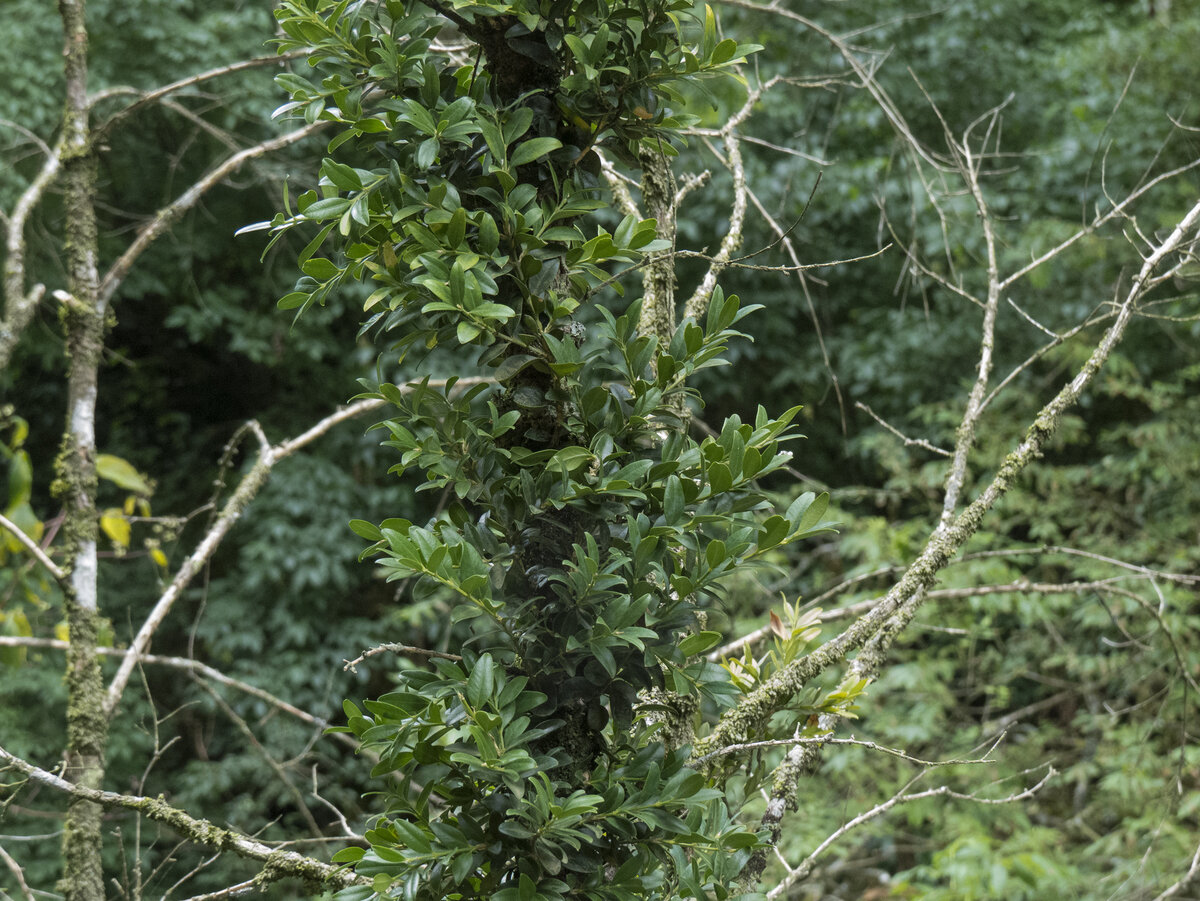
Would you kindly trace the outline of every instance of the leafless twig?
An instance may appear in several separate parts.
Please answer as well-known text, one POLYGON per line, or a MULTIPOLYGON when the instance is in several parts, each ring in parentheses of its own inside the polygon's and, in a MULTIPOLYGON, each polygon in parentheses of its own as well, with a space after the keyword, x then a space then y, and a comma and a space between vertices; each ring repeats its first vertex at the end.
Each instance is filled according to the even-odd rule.
POLYGON ((2 514, 0 514, 0 527, 10 532, 49 573, 60 583, 66 584, 67 579, 67 573, 55 564, 34 540, 30 537, 14 523, 2 514))
MULTIPOLYGON (((383 406, 385 402, 378 399, 366 399, 342 408, 324 418, 300 435, 274 446, 270 445, 258 424, 253 421, 246 426, 258 440, 259 452, 257 461, 243 477, 208 532, 181 566, 169 586, 158 599, 131 643, 129 655, 123 660, 106 693, 105 713, 109 716, 114 712, 137 659, 145 655, 152 637, 184 590, 207 562, 253 498, 265 483, 271 470, 278 462, 314 441, 342 422, 383 406)), ((488 380, 479 378, 457 380, 455 388, 464 388, 488 380)), ((431 386, 444 386, 446 382, 430 381, 431 386)))
POLYGON ((870 406, 862 402, 856 402, 855 406, 865 412, 889 432, 901 439, 905 446, 917 446, 946 457, 952 457, 951 452, 934 445, 923 439, 913 439, 905 435, 896 428, 887 422, 870 408, 870 406))
POLYGON ((917 775, 890 799, 853 818, 829 835, 799 865, 792 869, 767 895, 768 901, 780 898, 792 884, 810 873, 820 855, 849 832, 868 822, 877 818, 897 806, 917 800, 936 797, 946 797, 980 804, 997 805, 1014 803, 1031 797, 1043 788, 1058 772, 1051 766, 1045 776, 1034 785, 1021 791, 998 799, 982 798, 977 795, 958 792, 945 785, 923 791, 909 793, 908 789, 923 777, 928 770, 917 775))
POLYGON ((254 58, 218 67, 183 78, 150 91, 142 91, 127 87, 113 87, 95 93, 90 99, 90 104, 94 107, 101 102, 118 97, 135 95, 137 99, 111 115, 96 127, 93 132, 97 139, 109 132, 115 124, 143 107, 184 89, 230 74, 254 68, 281 66, 290 61, 308 56, 310 51, 295 51, 271 56, 254 58))
POLYGON ((996 762, 989 756, 1004 737, 1003 734, 992 742, 988 749, 982 757, 931 761, 915 757, 900 749, 895 749, 880 745, 874 742, 852 738, 830 738, 822 737, 767 740, 743 743, 716 750, 694 761, 698 765, 716 757, 765 747, 793 747, 797 745, 814 744, 854 745, 901 759, 907 762, 928 768, 932 768, 956 765, 976 765, 996 762))
POLYGON ((261 891, 261 882, 256 878, 224 888, 218 891, 190 897, 185 901, 220 901, 224 899, 244 896, 261 891))
POLYGON ((23 897, 27 901, 34 901, 34 897, 31 890, 25 880, 23 870, 14 858, 0 845, 0 859, 14 876, 18 887, 23 897))
MULTIPOLYGON (((287 702, 259 687, 227 675, 214 667, 190 658, 144 654, 137 659, 139 664, 159 665, 189 671, 196 675, 252 696, 301 721, 321 730, 328 728, 331 724, 328 720, 314 715, 287 702)), ((65 651, 70 642, 47 638, 18 636, 0 636, 0 647, 20 647, 41 648, 65 651)), ((126 656, 132 653, 126 648, 98 647, 97 653, 106 656, 126 656)), ((335 733, 333 737, 342 740, 351 747, 357 747, 357 742, 348 736, 335 733)))
POLYGON ((386 643, 364 651, 360 656, 351 661, 346 661, 343 669, 352 672, 357 672, 356 665, 371 657, 387 652, 405 654, 410 654, 432 658, 448 659, 457 662, 462 661, 462 657, 454 654, 393 643, 386 643))
POLYGON ((1200 874, 1200 846, 1198 846, 1187 871, 1172 885, 1155 897, 1154 901, 1160 901, 1177 895, 1191 884, 1200 874))
POLYGON ((38 284, 26 290, 25 254, 26 250, 25 228, 28 219, 46 191, 58 176, 61 166, 65 140, 60 139, 47 156, 42 168, 17 201, 7 222, 6 249, 7 253, 4 269, 4 304, 3 317, 0 321, 0 369, 6 368, 18 340, 30 321, 46 290, 44 285, 38 284))

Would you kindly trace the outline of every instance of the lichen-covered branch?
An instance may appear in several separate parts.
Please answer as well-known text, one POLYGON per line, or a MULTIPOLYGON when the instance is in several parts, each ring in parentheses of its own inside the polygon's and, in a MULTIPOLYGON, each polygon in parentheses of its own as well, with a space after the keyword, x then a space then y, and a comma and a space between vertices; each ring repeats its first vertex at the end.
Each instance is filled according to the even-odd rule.
MULTIPOLYGON (((947 473, 939 528, 948 528, 957 507, 966 475, 968 458, 975 442, 977 427, 991 374, 994 351, 996 321, 1000 295, 1000 279, 997 260, 995 231, 992 218, 980 184, 981 161, 974 156, 970 144, 970 127, 959 143, 954 141, 947 127, 946 135, 962 176, 975 203, 985 240, 987 257, 986 275, 987 287, 976 377, 969 394, 966 407, 958 428, 952 461, 947 473)), ((990 112, 993 123, 1000 112, 998 107, 990 112)))
MULTIPOLYGON (((99 292, 97 223, 95 214, 97 163, 90 131, 87 92, 87 35, 83 0, 60 0, 59 9, 64 35, 65 81, 66 99, 61 139, 68 291, 61 295, 69 365, 66 427, 53 490, 65 506, 66 568, 71 582, 65 593, 66 618, 72 642, 67 661, 67 746, 65 774, 88 791, 98 789, 103 776, 108 724, 100 709, 103 693, 96 647, 100 619, 97 594, 97 536, 95 419, 99 371, 108 309, 99 292)), ((64 828, 62 893, 68 901, 104 901, 101 854, 101 808, 81 795, 72 795, 64 828)))
MULTIPOLYGON (((835 638, 808 655, 792 662, 754 689, 722 718, 710 734, 695 745, 697 759, 724 746, 749 740, 775 712, 781 709, 818 674, 844 661, 854 650, 859 652, 847 667, 847 680, 874 679, 894 639, 910 623, 941 570, 976 531, 987 514, 1029 464, 1041 454, 1050 437, 1057 431, 1064 413, 1080 398, 1121 340, 1145 292, 1175 271, 1179 265, 1157 272, 1166 259, 1195 243, 1200 211, 1199 201, 1152 253, 1148 254, 1125 294, 1113 322, 1076 375, 1042 408, 1017 448, 1010 453, 981 494, 947 525, 940 524, 931 534, 923 550, 892 589, 868 613, 835 638)), ((796 807, 797 780, 815 767, 820 751, 820 743, 795 747, 775 771, 764 825, 776 831, 785 811, 796 807)), ((747 868, 748 875, 756 879, 766 861, 761 854, 747 868)), ((822 715, 818 727, 831 732, 838 724, 836 716, 822 715)))
POLYGON ((131 810, 155 822, 164 824, 189 841, 221 851, 227 851, 246 859, 261 862, 265 866, 257 879, 259 886, 285 878, 295 878, 330 889, 340 889, 350 885, 369 884, 369 880, 356 876, 342 868, 313 859, 292 851, 274 849, 234 830, 219 827, 209 821, 193 817, 162 799, 120 794, 79 785, 33 765, 0 747, 0 761, 35 782, 96 806, 131 810))
POLYGON ((46 191, 58 176, 61 168, 64 145, 61 139, 51 150, 38 174, 22 194, 15 205, 7 223, 3 317, 0 321, 0 369, 7 367, 13 351, 20 337, 45 293, 45 286, 40 283, 26 289, 25 253, 26 249, 25 227, 30 215, 46 191))
POLYGON ((662 151, 643 149, 640 159, 642 167, 642 195, 645 214, 657 221, 657 237, 670 243, 670 247, 650 255, 643 269, 643 302, 638 325, 641 334, 657 336, 661 346, 669 343, 676 327, 675 294, 676 282, 674 253, 676 238, 675 198, 676 186, 669 159, 662 151))
POLYGON ((639 219, 643 218, 640 210, 631 193, 628 177, 618 172, 608 158, 600 154, 601 162, 601 172, 608 184, 617 209, 624 215, 630 215, 639 219))
POLYGON ((763 95, 779 82, 780 78, 774 78, 751 91, 745 103, 722 127, 720 133, 726 149, 726 156, 723 162, 733 178, 733 199, 729 222, 718 251, 712 259, 704 276, 685 304, 684 315, 698 321, 702 320, 717 283, 717 279, 742 243, 747 203, 747 190, 745 170, 741 153, 740 140, 737 130, 750 114, 763 95))

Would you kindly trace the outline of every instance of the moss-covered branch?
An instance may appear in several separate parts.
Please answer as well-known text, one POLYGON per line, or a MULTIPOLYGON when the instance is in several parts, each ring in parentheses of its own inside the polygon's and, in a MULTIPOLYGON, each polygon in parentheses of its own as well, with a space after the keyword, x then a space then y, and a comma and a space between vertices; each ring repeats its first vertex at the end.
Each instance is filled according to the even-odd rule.
MULTIPOLYGON (((104 775, 107 723, 100 710, 103 696, 99 661, 95 652, 99 629, 98 596, 95 417, 107 308, 99 293, 97 224, 95 215, 97 164, 89 123, 87 50, 88 41, 83 0, 59 0, 59 10, 63 28, 66 96, 62 137, 62 176, 68 282, 68 291, 60 295, 69 362, 67 422, 53 490, 65 507, 66 567, 71 572, 65 607, 72 642, 67 661, 67 721, 66 774, 84 789, 98 789, 104 775)), ((101 853, 101 808, 80 796, 72 796, 64 828, 63 846, 64 868, 60 889, 68 901, 104 901, 101 853)))
POLYGON ((368 880, 357 877, 344 869, 289 851, 276 849, 236 831, 219 827, 209 821, 193 817, 169 804, 164 799, 121 794, 78 785, 31 764, 0 747, 0 761, 38 784, 66 793, 73 798, 103 807, 131 810, 151 820, 168 826, 183 838, 200 845, 220 851, 227 851, 246 859, 265 864, 258 878, 260 884, 287 878, 295 878, 328 889, 337 889, 356 884, 369 884, 368 880))

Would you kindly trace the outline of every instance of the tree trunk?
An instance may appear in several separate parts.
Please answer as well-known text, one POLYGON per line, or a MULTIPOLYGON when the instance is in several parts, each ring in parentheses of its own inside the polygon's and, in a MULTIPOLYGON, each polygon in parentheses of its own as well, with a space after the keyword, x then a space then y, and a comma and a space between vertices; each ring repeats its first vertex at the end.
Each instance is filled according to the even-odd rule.
MULTIPOLYGON (((59 9, 63 24, 66 89, 63 172, 68 291, 57 295, 63 305, 69 367, 68 411, 64 441, 56 466, 55 492, 64 504, 70 583, 66 605, 70 644, 67 660, 67 738, 65 778, 92 790, 101 788, 108 728, 103 711, 103 690, 96 644, 99 622, 97 598, 97 533, 95 447, 95 416, 98 374, 107 312, 99 291, 97 230, 95 212, 96 161, 90 133, 87 88, 87 37, 84 0, 60 0, 59 9)), ((68 809, 63 842, 64 871, 60 888, 67 901, 102 901, 104 896, 101 854, 101 808, 94 803, 73 798, 68 809)))

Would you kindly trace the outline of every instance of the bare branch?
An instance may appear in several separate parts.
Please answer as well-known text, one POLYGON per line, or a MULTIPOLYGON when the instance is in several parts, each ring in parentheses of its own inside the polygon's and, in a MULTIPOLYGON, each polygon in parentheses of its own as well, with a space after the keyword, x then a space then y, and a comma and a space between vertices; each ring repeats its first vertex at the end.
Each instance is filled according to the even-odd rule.
POLYGON ((60 583, 65 585, 68 579, 68 574, 54 563, 35 541, 14 523, 2 514, 0 514, 0 527, 10 532, 51 575, 60 583))
POLYGON ((961 561, 993 557, 1003 557, 1037 555, 1068 555, 1093 560, 1141 574, 1153 578, 1184 584, 1200 584, 1200 575, 1193 575, 1169 572, 1145 567, 1089 551, 1061 546, 1048 545, 1039 547, 1003 549, 973 552, 960 558, 961 561))
POLYGON ((1007 376, 996 385, 984 400, 980 407, 982 413, 1019 374, 1027 369, 1052 350, 1089 327, 1111 318, 1115 314, 1111 312, 1092 316, 1061 335, 1043 345, 1033 352, 1023 361, 1012 369, 1007 376))
MULTIPOLYGON (((902 571, 902 567, 898 565, 886 565, 871 571, 842 580, 808 602, 808 606, 817 606, 831 598, 844 593, 860 583, 882 576, 893 575, 902 571)), ((856 604, 843 609, 851 610, 861 606, 861 604, 856 604)), ((866 603, 873 605, 875 600, 866 603)))
POLYGON ((767 894, 769 901, 780 898, 792 884, 811 873, 819 856, 842 837, 860 826, 877 818, 896 806, 917 800, 935 797, 947 797, 979 804, 998 805, 1014 803, 1032 797, 1059 773, 1051 766, 1045 776, 1034 785, 1020 792, 999 799, 991 799, 955 791, 945 785, 919 792, 908 793, 908 788, 924 776, 924 772, 913 778, 893 797, 850 820, 829 836, 796 867, 791 870, 784 879, 767 894))
POLYGON ((980 732, 986 735, 1006 732, 1010 727, 1026 718, 1047 710, 1052 710, 1058 707, 1082 689, 1070 688, 1059 692, 992 720, 985 721, 980 724, 980 732))
POLYGON ((951 452, 936 446, 923 439, 913 439, 908 437, 884 420, 866 404, 862 402, 856 402, 855 406, 865 412, 889 432, 901 439, 905 446, 917 446, 937 454, 948 457, 952 456, 951 452))
POLYGON ((729 222, 717 253, 710 261, 708 269, 684 307, 684 315, 692 318, 697 322, 701 321, 710 301, 720 273, 728 264, 737 248, 741 245, 747 204, 747 191, 745 170, 742 158, 738 128, 748 118, 754 107, 766 92, 779 82, 779 78, 773 78, 751 91, 745 103, 723 126, 720 133, 725 145, 727 157, 722 161, 733 177, 733 200, 729 222))
POLYGON ((243 718, 237 714, 219 693, 205 683, 199 683, 248 742, 251 748, 277 777, 293 800, 295 806, 304 819, 311 833, 315 836, 321 836, 322 832, 303 796, 291 777, 283 767, 260 742, 243 718))
POLYGON ((1047 327, 1041 323, 1010 298, 1006 298, 1007 302, 1019 315, 1036 328, 1057 341, 1063 341, 1063 336, 1047 327))
MULTIPOLYGON (((971 146, 971 131, 981 119, 977 119, 965 132, 960 142, 955 143, 946 129, 946 134, 960 171, 975 203, 985 240, 987 253, 987 289, 981 333, 978 368, 957 433, 952 463, 947 474, 942 513, 938 528, 942 530, 950 527, 966 475, 968 458, 975 442, 977 427, 991 374, 995 336, 995 327, 1001 291, 996 249, 996 238, 992 218, 980 184, 981 161, 974 157, 971 146)), ((987 113, 994 121, 1006 104, 1012 99, 1012 95, 987 113)))
MULTIPOLYGON (((758 251, 740 258, 727 261, 724 265, 729 268, 757 271, 790 273, 829 268, 873 259, 885 253, 892 247, 890 243, 873 252, 852 257, 807 264, 774 266, 750 264, 741 261, 756 256, 764 251, 758 251)), ((685 250, 676 252, 676 257, 688 257, 701 259, 711 262, 716 262, 717 258, 702 252, 685 250)))
MULTIPOLYGON (((257 698, 283 712, 323 731, 331 725, 329 721, 301 709, 259 687, 232 677, 205 663, 189 658, 148 654, 138 657, 137 664, 160 665, 189 671, 200 676, 257 698)), ((47 638, 16 636, 0 636, 0 646, 41 648, 66 651, 70 642, 47 638)), ((107 647, 97 647, 97 653, 106 656, 127 656, 132 652, 127 649, 107 647)), ((357 747, 357 742, 347 736, 335 733, 334 737, 353 747, 357 747)))
POLYGON ((224 899, 238 897, 260 892, 260 885, 257 879, 251 879, 214 892, 190 897, 184 901, 220 901, 224 899))
POLYGON ((1177 895, 1186 888, 1200 876, 1200 846, 1198 846, 1190 864, 1189 868, 1183 876, 1171 886, 1155 897, 1154 901, 1160 901, 1177 895))
POLYGON ((14 858, 0 845, 0 859, 10 871, 14 877, 25 901, 34 901, 34 897, 31 890, 25 880, 23 870, 14 858))
POLYGON ((804 275, 804 267, 789 233, 767 210, 754 191, 748 188, 747 194, 752 204, 782 244, 800 278, 800 287, 806 303, 809 318, 812 323, 825 368, 830 378, 842 417, 843 429, 845 425, 845 406, 839 379, 833 367, 813 300, 804 275))
POLYGON ((1114 219, 1125 215, 1128 208, 1139 198, 1158 185, 1175 178, 1200 166, 1200 157, 1192 162, 1163 173, 1151 179, 1117 203, 1107 212, 1094 218, 1089 224, 1003 279, 1000 285, 1000 291, 1007 290, 1011 285, 1046 262, 1056 257, 1072 245, 1114 219))
POLYGON ((141 91, 127 87, 116 87, 97 92, 90 99, 90 104, 93 108, 101 102, 118 96, 138 95, 136 100, 113 114, 95 128, 94 133, 98 138, 106 134, 118 122, 141 108, 179 91, 226 75, 254 68, 282 65, 291 60, 308 57, 309 51, 295 51, 287 53, 250 59, 214 68, 179 80, 150 91, 141 91))
POLYGON ((986 489, 946 527, 934 530, 921 553, 882 600, 848 629, 813 652, 789 664, 750 692, 739 704, 725 713, 709 735, 696 745, 700 756, 718 747, 746 740, 747 735, 803 688, 814 676, 845 658, 852 650, 861 649, 851 668, 856 678, 870 678, 894 637, 911 620, 940 571, 964 543, 976 532, 983 518, 1042 449, 1058 428, 1061 418, 1093 380, 1123 336, 1137 304, 1159 264, 1185 241, 1200 220, 1200 203, 1196 204, 1148 259, 1133 280, 1115 320, 1079 371, 1041 410, 1022 441, 1006 459, 986 489))
MULTIPOLYGON (((105 701, 105 712, 110 718, 114 712, 138 658, 144 657, 153 635, 183 591, 204 566, 253 498, 264 485, 271 470, 278 462, 317 439, 342 422, 383 406, 385 402, 379 399, 366 399, 335 411, 295 438, 270 446, 257 423, 251 422, 245 427, 255 434, 259 443, 259 457, 255 464, 244 476, 208 532, 182 566, 147 616, 130 646, 129 655, 125 658, 109 686, 105 701)), ((454 385, 463 388, 488 380, 481 378, 459 379, 454 385)), ((445 381, 430 381, 430 385, 445 385, 445 381)))
MULTIPOLYGON (((757 137, 746 135, 741 135, 742 141, 764 147, 788 155, 797 157, 822 166, 832 165, 832 161, 823 159, 795 149, 773 143, 757 137)), ((722 133, 720 129, 694 127, 685 130, 685 134, 712 137, 721 137, 722 133)), ((787 79, 777 79, 782 81, 787 79)))
MULTIPOLYGON (((884 222, 895 243, 899 245, 905 254, 907 264, 920 273, 956 295, 981 308, 985 306, 984 302, 977 298, 958 283, 933 269, 921 260, 910 242, 903 241, 895 230, 891 219, 887 217, 881 204, 881 211, 884 215, 884 222)), ((942 225, 943 236, 947 233, 945 218, 938 204, 932 203, 942 225)), ((932 188, 922 181, 932 202, 932 188)))
POLYGON ((607 181, 615 203, 621 214, 633 216, 639 220, 643 218, 630 190, 631 180, 616 170, 611 161, 604 156, 599 154, 601 162, 601 171, 607 181))
POLYGON ((405 654, 411 654, 431 658, 440 658, 459 662, 464 659, 459 655, 394 643, 386 643, 364 651, 360 656, 351 661, 346 661, 342 671, 357 672, 356 665, 371 657, 387 652, 405 654))
POLYGON ((763 5, 745 0, 717 0, 723 5, 733 6, 770 16, 774 15, 796 22, 821 37, 833 46, 845 60, 888 119, 894 129, 911 149, 930 166, 941 171, 950 171, 946 162, 932 154, 920 143, 890 97, 874 78, 874 69, 861 61, 852 46, 843 39, 822 27, 812 20, 776 3, 763 5))
POLYGON ((385 406, 387 402, 379 398, 372 398, 358 401, 341 408, 323 419, 307 430, 294 438, 281 443, 274 448, 274 458, 278 460, 290 455, 327 433, 340 423, 385 406))
POLYGON ((25 137, 40 150, 44 156, 49 157, 55 153, 52 149, 37 133, 18 122, 5 118, 0 118, 0 126, 11 129, 19 133, 25 137))
POLYGON ((148 223, 144 225, 133 242, 105 274, 100 286, 101 300, 108 301, 120 286, 136 259, 185 212, 193 207, 205 193, 247 162, 300 141, 322 128, 327 122, 319 121, 304 126, 297 130, 257 144, 231 156, 213 169, 179 196, 176 200, 159 210, 148 223))
POLYGON ((870 741, 847 738, 842 739, 823 737, 779 739, 750 742, 733 745, 714 751, 693 762, 698 765, 716 757, 765 747, 791 747, 808 744, 828 745, 827 744, 860 746, 875 751, 927 768, 932 768, 956 765, 974 765, 996 762, 989 756, 1003 738, 1003 734, 990 745, 984 756, 977 758, 949 759, 937 761, 930 761, 915 757, 902 750, 890 748, 870 741))
POLYGON ((320 795, 318 788, 318 765, 314 763, 311 769, 312 788, 310 793, 312 797, 327 808, 336 817, 343 832, 343 836, 357 843, 366 843, 364 836, 357 833, 352 829, 343 812, 327 799, 320 795))
POLYGON ((1043 582, 1035 583, 1023 580, 1009 583, 968 587, 930 590, 926 595, 927 599, 959 599, 1005 593, 1062 594, 1076 594, 1090 592, 1119 591, 1118 587, 1113 585, 1113 580, 1080 581, 1059 583, 1051 582, 1043 582))
POLYGON ((129 653, 121 663, 106 692, 103 712, 108 719, 112 717, 139 657, 146 653, 153 635, 183 591, 216 550, 227 533, 241 516, 245 508, 265 483, 270 470, 276 462, 273 449, 269 446, 256 422, 250 425, 259 438, 260 448, 259 459, 245 475, 208 532, 181 567, 147 616, 131 644, 129 653))
POLYGON ((25 285, 26 280, 25 257, 26 248, 25 229, 28 218, 48 188, 59 175, 66 140, 60 138, 51 151, 38 174, 18 199, 7 222, 6 251, 4 278, 4 310, 0 325, 0 369, 6 368, 18 340, 30 321, 46 290, 44 285, 38 284, 27 291, 25 285))
MULTIPOLYGON (((1141 606, 1145 607, 1169 636, 1160 614, 1134 593, 1126 591, 1114 584, 1114 579, 1067 582, 1031 582, 1024 580, 1009 583, 927 591, 926 599, 957 599, 1003 593, 1040 594, 1100 592, 1119 593, 1134 600, 1141 606)), ((773 633, 769 623, 709 652, 707 660, 717 662, 739 653, 748 645, 752 647, 773 633)), ((849 590, 857 584, 897 572, 900 567, 888 566, 844 580, 812 600, 807 606, 812 607, 831 597, 849 590)), ((847 606, 819 612, 815 622, 823 623, 860 615, 872 609, 880 602, 881 598, 871 598, 847 606)), ((1200 578, 1151 570, 1108 558, 1099 558, 1145 575, 1191 584, 1200 582, 1200 578)), ((966 555, 948 564, 953 565, 981 557, 1023 555, 1038 553, 1039 549, 981 552, 966 555)), ((1095 555, 1078 552, 1083 556, 1100 557, 1095 555)), ((1047 552, 1060 549, 1043 549, 1047 552)))
POLYGON ((128 795, 94 789, 75 784, 31 764, 0 747, 0 760, 35 782, 76 798, 111 808, 129 809, 156 822, 165 824, 182 836, 199 845, 229 851, 240 857, 261 862, 267 865, 258 878, 260 883, 287 877, 313 881, 337 889, 352 885, 370 884, 370 880, 356 876, 343 868, 321 862, 291 851, 275 849, 236 831, 219 827, 209 821, 195 818, 168 804, 162 799, 128 795))

